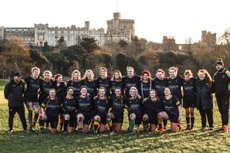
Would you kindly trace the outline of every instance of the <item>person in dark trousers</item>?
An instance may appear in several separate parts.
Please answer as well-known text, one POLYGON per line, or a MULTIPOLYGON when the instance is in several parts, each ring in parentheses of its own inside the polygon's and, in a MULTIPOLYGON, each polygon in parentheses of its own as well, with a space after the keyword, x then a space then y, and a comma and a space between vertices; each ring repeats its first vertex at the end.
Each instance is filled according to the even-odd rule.
POLYGON ((27 105, 28 113, 28 119, 30 127, 30 131, 33 132, 35 130, 35 126, 39 116, 39 112, 40 108, 39 103, 39 99, 40 81, 40 76, 39 78, 40 73, 40 69, 37 67, 33 67, 31 70, 31 76, 25 78, 25 82, 27 86, 25 93, 25 100, 27 105))
POLYGON ((182 86, 183 86, 183 106, 185 110, 186 114, 186 120, 187 126, 186 130, 192 130, 194 126, 195 117, 194 114, 194 110, 196 102, 195 84, 196 79, 193 76, 193 74, 191 70, 185 70, 184 74, 184 78, 182 86))
POLYGON ((217 71, 214 75, 214 85, 215 95, 217 100, 217 104, 219 109, 220 115, 221 113, 222 127, 220 128, 220 132, 227 133, 228 133, 229 112, 229 106, 230 100, 229 102, 230 92, 230 71, 226 68, 224 67, 224 63, 222 59, 218 59, 215 66, 217 71))
POLYGON ((209 126, 210 130, 212 130, 214 129, 213 124, 213 105, 212 88, 212 79, 210 75, 207 70, 203 69, 200 69, 198 72, 198 78, 195 84, 196 94, 196 106, 200 113, 202 125, 202 129, 200 130, 204 131, 206 128, 206 119, 208 119, 209 126))
POLYGON ((25 87, 24 83, 21 79, 21 74, 20 72, 16 72, 15 74, 14 72, 14 78, 5 86, 4 93, 5 98, 8 100, 9 114, 9 120, 8 118, 9 126, 9 133, 12 133, 13 131, 13 120, 16 112, 19 116, 25 132, 27 129, 27 125, 25 116, 24 101, 25 100, 24 97, 25 87))

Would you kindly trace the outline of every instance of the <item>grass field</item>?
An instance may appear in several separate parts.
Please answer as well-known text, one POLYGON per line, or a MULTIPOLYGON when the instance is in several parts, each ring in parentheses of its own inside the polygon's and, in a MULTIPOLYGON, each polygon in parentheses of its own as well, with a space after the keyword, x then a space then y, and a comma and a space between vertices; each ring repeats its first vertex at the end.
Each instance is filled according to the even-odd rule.
MULTIPOLYGON (((27 133, 21 132, 22 128, 17 114, 14 123, 14 127, 15 132, 11 134, 6 133, 8 128, 8 112, 7 103, 3 95, 3 87, 1 87, 0 94, 0 153, 5 153, 7 152, 12 153, 16 152, 17 153, 38 153, 42 152, 45 153, 54 152, 58 153, 63 152, 67 153, 80 152, 209 152, 230 152, 230 134, 222 134, 215 131, 208 131, 208 130, 204 132, 200 131, 200 118, 196 110, 196 120, 195 129, 192 131, 187 131, 183 130, 177 133, 172 133, 168 132, 162 135, 158 135, 158 134, 141 132, 136 134, 124 132, 119 134, 115 134, 111 136, 108 134, 100 134, 96 135, 92 134, 79 134, 75 133, 70 135, 56 134, 57 135, 48 134, 42 135, 38 133, 27 133)), ((220 125, 220 117, 215 104, 214 121, 216 122, 214 123, 216 130, 220 125)), ((124 130, 128 128, 127 121, 127 115, 125 121, 123 128, 124 130)), ((185 120, 184 117, 182 123, 184 129, 185 127, 185 120)))

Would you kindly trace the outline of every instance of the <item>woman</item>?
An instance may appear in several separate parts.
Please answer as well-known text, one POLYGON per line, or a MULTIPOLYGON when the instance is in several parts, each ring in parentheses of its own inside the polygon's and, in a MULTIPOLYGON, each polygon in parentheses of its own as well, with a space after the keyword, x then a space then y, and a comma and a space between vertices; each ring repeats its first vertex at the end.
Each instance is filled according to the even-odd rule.
POLYGON ((72 87, 68 87, 67 90, 67 94, 62 101, 61 107, 63 112, 64 126, 64 133, 72 133, 74 130, 75 125, 76 127, 76 100, 73 95, 74 93, 74 89, 72 87))
POLYGON ((71 75, 71 79, 68 81, 67 80, 67 84, 66 88, 71 87, 73 88, 74 92, 73 96, 76 98, 80 95, 80 88, 83 84, 83 82, 81 78, 81 74, 79 70, 74 70, 71 75))
POLYGON ((31 76, 25 78, 25 82, 27 86, 25 93, 25 98, 27 106, 28 112, 28 118, 30 127, 30 131, 34 131, 35 130, 35 126, 39 116, 39 109, 40 111, 39 101, 38 97, 39 97, 40 83, 40 76, 39 78, 40 73, 40 69, 37 67, 33 67, 31 70, 31 76), (34 113, 34 117, 33 115, 34 113))
MULTIPOLYGON (((164 106, 161 100, 158 98, 156 90, 152 89, 149 93, 150 96, 148 98, 144 99, 143 104, 143 114, 144 114, 142 119, 144 124, 145 125, 148 125, 146 124, 150 123, 150 130, 152 132, 155 132, 157 130, 158 120, 158 113, 162 111, 164 108, 164 106)), ((144 128, 147 132, 149 129, 145 127, 149 127, 144 125, 144 128)))
MULTIPOLYGON (((181 104, 182 102, 182 91, 181 91, 183 79, 179 76, 178 75, 178 68, 176 67, 170 67, 168 70, 169 75, 168 82, 168 88, 169 86, 171 93, 172 91, 172 95, 176 96, 180 102, 181 104)), ((181 129, 181 125, 179 120, 178 124, 178 128, 181 129)))
POLYGON ((160 112, 158 115, 159 122, 160 126, 160 133, 164 131, 163 130, 161 127, 162 120, 170 120, 171 124, 171 128, 172 132, 177 132, 177 124, 180 119, 181 121, 182 114, 181 107, 181 103, 176 96, 172 95, 170 88, 166 87, 164 91, 165 96, 163 100, 164 107, 164 111, 160 112))
POLYGON ((111 133, 112 131, 119 132, 120 132, 122 127, 123 121, 124 111, 125 103, 125 99, 123 95, 122 94, 122 89, 118 87, 116 89, 115 87, 115 91, 114 89, 115 94, 112 98, 111 101, 111 105, 112 109, 111 110, 108 114, 107 116, 107 120, 111 133))
MULTIPOLYGON (((63 103, 63 101, 62 101, 64 98, 66 94, 66 84, 67 83, 63 82, 63 78, 61 74, 56 74, 54 77, 54 88, 55 88, 57 93, 57 97, 60 103, 63 103)), ((64 121, 63 114, 63 112, 61 108, 60 111, 60 130, 62 131, 64 121)))
MULTIPOLYGON (((165 76, 165 71, 161 69, 159 69, 156 71, 156 75, 155 75, 156 77, 153 82, 153 89, 155 89, 160 100, 163 100, 165 96, 164 94, 164 90, 167 86, 168 85, 168 81, 166 77, 165 76)), ((167 121, 164 120, 164 125, 163 127, 166 131, 167 127, 167 121)))
POLYGON ((40 125, 40 129, 41 133, 44 133, 44 123, 46 122, 51 125, 50 131, 51 133, 55 133, 57 132, 58 118, 60 108, 59 106, 59 102, 56 95, 56 90, 54 89, 50 89, 49 91, 49 95, 45 102, 43 101, 41 104, 41 110, 39 123, 40 125))
POLYGON ((94 118, 94 123, 93 121, 94 127, 94 133, 98 133, 98 131, 100 132, 104 132, 106 131, 107 117, 108 111, 110 107, 110 103, 109 100, 106 95, 106 89, 104 87, 101 87, 100 89, 99 87, 98 94, 99 95, 94 98, 94 113, 95 111, 94 118))
POLYGON ((97 95, 97 82, 94 78, 94 74, 92 70, 90 68, 88 71, 87 69, 82 80, 84 81, 84 85, 86 85, 88 92, 90 97, 93 98, 97 95))
POLYGON ((80 95, 77 99, 77 121, 78 127, 81 131, 82 128, 83 133, 88 133, 89 131, 89 126, 91 122, 93 111, 93 100, 89 95, 87 89, 87 87, 83 85, 80 89, 80 95))
POLYGON ((198 78, 195 85, 196 91, 196 106, 200 113, 201 117, 202 126, 202 130, 203 132, 206 128, 206 119, 208 119, 209 126, 210 130, 212 130, 214 129, 213 124, 213 105, 212 88, 212 79, 209 73, 204 69, 200 69, 198 72, 198 78))
POLYGON ((110 79, 108 75, 107 68, 103 67, 100 67, 100 76, 97 80, 97 86, 98 88, 103 87, 106 89, 106 96, 109 97, 110 95, 110 88, 111 84, 110 83, 110 79))
POLYGON ((134 132, 139 131, 139 125, 141 124, 142 116, 142 98, 138 95, 138 91, 136 87, 131 87, 129 93, 129 97, 126 102, 127 108, 128 108, 129 124, 129 131, 133 131, 134 132))
POLYGON ((123 95, 123 88, 122 75, 120 71, 119 70, 115 70, 113 73, 111 80, 111 96, 114 97, 115 95, 115 90, 116 88, 120 88, 122 90, 121 94, 123 95))
POLYGON ((127 77, 126 75, 123 79, 124 87, 124 92, 127 98, 128 96, 129 98, 129 92, 131 87, 136 87, 138 89, 140 85, 140 77, 135 75, 134 72, 134 68, 132 67, 127 67, 127 77))
POLYGON ((49 90, 54 88, 55 87, 54 85, 54 81, 52 80, 52 76, 53 76, 51 71, 47 70, 45 71, 44 71, 43 75, 43 79, 40 80, 40 91, 39 102, 40 104, 47 100, 47 98, 49 95, 49 90))
POLYGON ((194 111, 196 98, 195 89, 195 81, 196 81, 194 77, 193 76, 193 72, 192 74, 191 70, 185 70, 184 75, 184 79, 182 84, 183 88, 183 107, 185 108, 186 116, 186 120, 187 126, 186 130, 192 130, 194 126, 195 117, 194 116, 194 111), (191 125, 190 123, 191 121, 191 125))
POLYGON ((148 70, 145 70, 142 72, 140 85, 139 90, 139 92, 142 98, 146 98, 149 97, 149 92, 152 88, 153 90, 153 86, 151 74, 148 70))

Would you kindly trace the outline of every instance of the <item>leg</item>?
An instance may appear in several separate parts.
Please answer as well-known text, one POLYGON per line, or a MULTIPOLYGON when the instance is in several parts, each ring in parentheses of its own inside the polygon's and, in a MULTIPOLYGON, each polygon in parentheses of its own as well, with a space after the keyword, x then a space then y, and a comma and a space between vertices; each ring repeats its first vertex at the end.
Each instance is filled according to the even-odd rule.
POLYGON ((114 130, 115 128, 115 132, 120 132, 122 127, 122 123, 116 123, 114 124, 115 126, 114 130))
POLYGON ((27 130, 27 125, 25 116, 25 112, 24 105, 19 107, 18 106, 17 112, 20 118, 23 128, 23 130, 27 130))
POLYGON ((205 110, 200 109, 199 111, 201 116, 202 128, 203 131, 206 127, 206 115, 205 110))
POLYGON ((16 111, 15 107, 9 107, 9 117, 8 121, 9 127, 9 131, 12 131, 13 129, 13 121, 16 111))
POLYGON ((207 116, 210 129, 212 130, 214 126, 213 125, 213 110, 211 109, 207 110, 206 111, 207 116))
POLYGON ((177 132, 177 124, 179 123, 171 123, 171 128, 172 132, 177 132))
POLYGON ((185 108, 186 116, 186 120, 187 126, 186 130, 190 130, 190 109, 189 108, 185 108))
POLYGON ((45 121, 47 120, 47 116, 46 115, 41 113, 39 117, 39 122, 41 134, 42 133, 46 132, 44 130, 45 121))
POLYGON ((137 114, 133 113, 132 114, 131 113, 129 117, 130 121, 130 125, 129 126, 131 131, 133 131, 135 124, 136 115, 137 114))
POLYGON ((33 106, 32 102, 28 102, 27 104, 28 114, 28 119, 30 127, 31 130, 33 126, 33 120, 32 122, 33 118, 32 115, 33 117, 33 106))
POLYGON ((35 126, 37 122, 39 116, 39 112, 40 108, 39 103, 34 103, 33 106, 34 113, 33 126, 35 126))
POLYGON ((84 115, 80 113, 77 115, 77 121, 78 129, 81 130, 83 129, 83 123, 85 119, 84 115))
POLYGON ((69 114, 64 114, 64 132, 67 133, 69 124, 70 116, 69 114))
POLYGON ((190 111, 191 119, 191 125, 190 129, 192 130, 194 127, 195 117, 194 112, 194 108, 192 107, 190 107, 190 111))
POLYGON ((114 114, 111 112, 110 111, 107 115, 107 121, 109 128, 112 133, 113 130, 113 126, 112 119, 114 118, 114 114))
POLYGON ((101 119, 99 115, 95 115, 94 118, 94 124, 93 122, 94 126, 94 133, 97 133, 99 128, 101 119))
POLYGON ((166 122, 169 118, 168 114, 165 112, 163 111, 158 113, 158 117, 159 131, 161 133, 163 133, 164 129, 162 128, 162 124, 163 120, 166 120, 166 122))
POLYGON ((155 132, 157 129, 157 125, 153 124, 150 125, 151 132, 155 132))
POLYGON ((149 119, 149 115, 148 114, 144 114, 142 118, 143 123, 144 131, 148 131, 149 127, 148 128, 149 119))

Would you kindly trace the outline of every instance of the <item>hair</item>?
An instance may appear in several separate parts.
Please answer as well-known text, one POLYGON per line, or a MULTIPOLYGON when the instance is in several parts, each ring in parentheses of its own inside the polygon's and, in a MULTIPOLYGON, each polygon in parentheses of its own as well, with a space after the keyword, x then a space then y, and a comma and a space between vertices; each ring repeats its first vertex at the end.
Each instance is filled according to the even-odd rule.
POLYGON ((207 81, 209 87, 213 86, 212 85, 212 81, 213 81, 211 76, 207 70, 205 69, 200 69, 198 72, 198 76, 200 73, 204 73, 205 74, 205 78, 207 81))
POLYGON ((89 70, 86 70, 82 79, 83 80, 84 80, 88 81, 87 74, 88 72, 91 73, 93 81, 94 79, 94 74, 92 70, 91 69, 87 69, 89 70))
POLYGON ((44 78, 47 73, 52 77, 53 75, 51 71, 50 70, 46 70, 43 72, 43 76, 44 78))
POLYGON ((127 71, 131 70, 134 71, 134 68, 130 66, 129 65, 126 69, 127 71))
POLYGON ((67 93, 71 88, 74 92, 74 88, 71 86, 66 89, 67 93))
MULTIPOLYGON (((50 90, 49 88, 49 93, 50 95, 50 91, 55 91, 55 98, 57 98, 57 92, 55 88, 51 88, 50 90)), ((50 99, 50 96, 48 96, 48 99, 50 99)))
POLYGON ((191 70, 185 70, 184 75, 185 76, 189 76, 191 79, 193 76, 193 74, 191 70))
POLYGON ((164 74, 165 76, 165 71, 164 70, 159 68, 156 72, 156 73, 160 72, 164 74))
POLYGON ((145 73, 146 74, 148 75, 148 79, 152 80, 152 76, 150 72, 151 71, 145 70, 144 70, 141 75, 141 79, 145 73))
POLYGON ((32 67, 31 69, 31 73, 36 70, 37 70, 40 75, 40 68, 36 67, 32 67))
POLYGON ((62 77, 62 74, 56 74, 54 77, 55 81, 56 80, 60 77, 62 77))
POLYGON ((117 81, 122 81, 122 74, 120 70, 115 70, 112 75, 111 81, 115 81, 115 73, 118 73, 119 75, 119 80, 117 81))
POLYGON ((131 90, 135 90, 137 94, 137 98, 138 96, 138 89, 137 88, 133 86, 133 88, 132 86, 129 90, 129 95, 131 92, 131 90))
POLYGON ((172 66, 174 67, 170 67, 168 70, 168 71, 172 70, 176 72, 178 72, 178 67, 172 66))
POLYGON ((81 81, 81 72, 78 70, 74 70, 71 75, 71 80, 74 80, 74 74, 77 73, 78 73, 78 79, 79 77, 78 81, 81 81))
POLYGON ((106 67, 100 67, 99 72, 101 76, 101 72, 103 69, 106 73, 106 77, 108 77, 108 71, 106 67))
POLYGON ((156 90, 154 89, 152 89, 148 92, 151 93, 149 92, 154 91, 157 98, 158 98, 158 95, 156 90))

